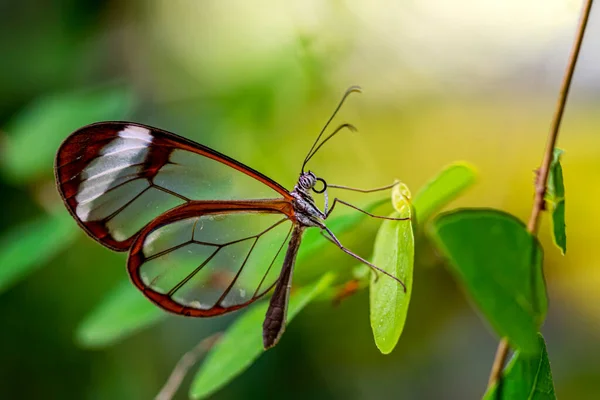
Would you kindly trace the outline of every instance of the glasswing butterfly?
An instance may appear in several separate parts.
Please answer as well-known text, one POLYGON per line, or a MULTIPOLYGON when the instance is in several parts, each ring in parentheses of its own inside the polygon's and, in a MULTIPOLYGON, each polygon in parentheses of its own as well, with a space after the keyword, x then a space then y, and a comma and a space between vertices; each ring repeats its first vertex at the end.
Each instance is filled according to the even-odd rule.
POLYGON ((293 190, 289 191, 263 174, 219 152, 169 132, 132 122, 100 122, 83 127, 71 134, 60 146, 55 161, 55 175, 58 189, 68 210, 87 234, 103 245, 115 251, 129 251, 127 269, 134 284, 150 300, 167 311, 187 316, 208 317, 230 312, 249 305, 274 288, 263 326, 263 342, 266 349, 275 346, 283 333, 294 265, 303 232, 310 227, 319 228, 325 237, 349 255, 396 280, 403 286, 402 282, 344 247, 324 222, 339 202, 376 218, 389 218, 373 215, 337 198, 329 206, 327 188, 333 188, 369 192, 392 188, 394 184, 371 190, 354 189, 346 186, 332 185, 305 168, 306 164, 327 141, 344 128, 355 129, 351 124, 343 124, 321 141, 323 134, 349 94, 361 90, 352 86, 347 91, 304 159, 299 179, 293 190), (324 194, 324 211, 318 208, 310 192, 324 194), (235 194, 233 189, 243 189, 251 194, 235 194))

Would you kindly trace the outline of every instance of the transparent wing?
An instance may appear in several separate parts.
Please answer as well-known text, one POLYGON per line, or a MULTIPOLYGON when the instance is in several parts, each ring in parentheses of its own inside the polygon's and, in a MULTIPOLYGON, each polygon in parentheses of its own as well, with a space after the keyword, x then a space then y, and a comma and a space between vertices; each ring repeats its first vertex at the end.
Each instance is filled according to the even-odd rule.
POLYGON ((171 133, 147 126, 126 122, 104 122, 83 127, 67 138, 58 151, 55 167, 57 185, 68 209, 87 233, 107 247, 120 251, 127 250, 138 232, 153 219, 168 210, 195 200, 280 199, 291 199, 287 190, 264 175, 216 151, 171 133))
POLYGON ((293 224, 286 214, 280 211, 252 208, 241 202, 229 202, 230 208, 223 210, 223 203, 215 203, 209 206, 205 201, 177 208, 160 217, 145 228, 135 240, 128 259, 128 269, 133 282, 149 298, 164 309, 179 314, 195 316, 212 316, 235 310, 248 305, 262 296, 274 286, 278 280, 293 224))

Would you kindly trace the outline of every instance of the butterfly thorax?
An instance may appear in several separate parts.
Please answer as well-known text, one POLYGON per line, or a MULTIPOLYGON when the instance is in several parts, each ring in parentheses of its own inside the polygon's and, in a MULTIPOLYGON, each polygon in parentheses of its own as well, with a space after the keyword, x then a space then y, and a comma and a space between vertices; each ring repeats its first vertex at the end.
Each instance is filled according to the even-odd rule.
POLYGON ((292 203, 295 211, 297 220, 303 225, 311 227, 309 226, 321 227, 325 218, 325 214, 318 208, 310 192, 314 187, 318 179, 311 171, 302 173, 297 183, 294 188, 290 193, 294 199, 292 203))

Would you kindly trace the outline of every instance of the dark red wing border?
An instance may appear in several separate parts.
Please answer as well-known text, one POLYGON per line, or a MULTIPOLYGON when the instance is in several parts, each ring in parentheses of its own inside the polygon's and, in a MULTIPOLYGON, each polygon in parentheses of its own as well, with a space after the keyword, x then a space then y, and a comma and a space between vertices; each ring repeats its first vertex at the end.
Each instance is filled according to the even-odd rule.
POLYGON ((225 214, 239 212, 274 213, 282 213, 295 224, 297 223, 292 204, 285 200, 253 200, 251 201, 229 201, 217 202, 195 201, 177 207, 165 213, 146 226, 135 239, 130 251, 127 266, 130 277, 137 288, 141 290, 146 297, 159 306, 167 311, 177 314, 196 317, 208 317, 218 315, 237 310, 246 306, 257 300, 261 295, 254 297, 247 302, 229 307, 215 306, 206 310, 181 305, 165 294, 158 293, 144 284, 139 274, 140 268, 146 260, 143 251, 144 242, 148 234, 161 227, 187 218, 211 214, 225 214))
POLYGON ((106 225, 103 221, 83 221, 76 215, 77 203, 76 196, 79 190, 81 182, 81 173, 92 161, 98 157, 102 149, 118 136, 119 132, 128 127, 137 127, 149 130, 152 136, 152 142, 140 176, 146 178, 151 182, 161 168, 168 162, 170 154, 177 149, 185 150, 220 162, 258 180, 280 194, 288 203, 292 198, 287 190, 276 182, 259 172, 225 155, 193 141, 163 130, 141 124, 115 121, 117 122, 100 122, 83 127, 73 133, 63 142, 58 151, 55 162, 55 176, 59 192, 69 211, 84 230, 93 238, 105 246, 117 251, 127 251, 133 244, 136 234, 125 240, 119 241, 112 238, 106 225))

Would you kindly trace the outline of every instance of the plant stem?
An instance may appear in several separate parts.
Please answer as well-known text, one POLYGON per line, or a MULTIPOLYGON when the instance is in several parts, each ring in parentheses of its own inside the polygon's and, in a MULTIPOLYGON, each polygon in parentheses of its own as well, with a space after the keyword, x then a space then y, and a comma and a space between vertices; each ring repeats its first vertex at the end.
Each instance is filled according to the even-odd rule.
MULTIPOLYGON (((544 153, 543 159, 540 167, 537 173, 535 184, 535 195, 530 218, 528 222, 527 229, 532 235, 537 236, 540 215, 542 210, 544 210, 544 199, 546 191, 548 177, 554 149, 556 144, 563 115, 573 75, 583 39, 592 6, 593 0, 586 0, 582 12, 574 43, 572 48, 567 67, 562 83, 544 153)), ((498 345, 488 384, 488 388, 500 379, 503 367, 505 363, 509 348, 509 346, 506 338, 502 338, 498 345)))
POLYGON ((155 398, 155 400, 169 400, 173 398, 180 385, 188 371, 198 360, 206 352, 220 339, 221 333, 219 332, 204 339, 197 345, 183 356, 176 365, 167 381, 159 393, 155 398))
POLYGON ((529 232, 536 236, 539 220, 539 216, 544 207, 544 198, 546 190, 548 176, 554 148, 557 140, 562 119, 573 75, 590 13, 593 0, 587 0, 583 10, 574 44, 572 49, 566 71, 562 83, 546 146, 542 163, 537 176, 535 187, 535 197, 531 214, 527 227, 529 232))
POLYGON ((500 378, 502 371, 503 367, 505 363, 509 348, 508 342, 506 338, 502 338, 499 343, 496 352, 490 375, 488 382, 488 389, 494 385, 496 381, 500 378))

